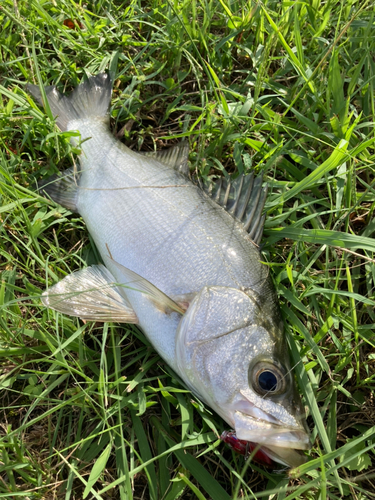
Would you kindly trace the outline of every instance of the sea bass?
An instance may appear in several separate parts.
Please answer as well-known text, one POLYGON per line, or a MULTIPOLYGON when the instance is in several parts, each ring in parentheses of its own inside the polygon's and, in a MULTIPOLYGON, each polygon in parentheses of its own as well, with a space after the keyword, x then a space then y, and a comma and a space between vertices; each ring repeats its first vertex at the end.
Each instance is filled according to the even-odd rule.
POLYGON ((132 151, 114 137, 109 130, 109 109, 112 87, 110 76, 100 73, 78 86, 69 97, 60 94, 55 87, 46 87, 43 94, 37 86, 29 85, 28 90, 42 104, 45 96, 60 129, 64 131, 78 130, 82 140, 79 168, 71 168, 47 181, 42 188, 53 200, 82 216, 105 264, 85 268, 68 276, 45 292, 41 298, 46 306, 66 314, 94 321, 113 321, 138 324, 160 355, 182 379, 192 392, 221 416, 234 430, 236 439, 259 444, 264 455, 287 466, 297 466, 305 460, 300 451, 310 447, 304 414, 292 374, 276 295, 269 276, 269 268, 262 263, 258 245, 262 234, 264 219, 262 212, 266 194, 260 178, 254 179, 253 175, 241 176, 234 181, 224 179, 210 185, 200 186, 191 182, 187 165, 188 148, 184 142, 168 151, 146 155, 132 151))

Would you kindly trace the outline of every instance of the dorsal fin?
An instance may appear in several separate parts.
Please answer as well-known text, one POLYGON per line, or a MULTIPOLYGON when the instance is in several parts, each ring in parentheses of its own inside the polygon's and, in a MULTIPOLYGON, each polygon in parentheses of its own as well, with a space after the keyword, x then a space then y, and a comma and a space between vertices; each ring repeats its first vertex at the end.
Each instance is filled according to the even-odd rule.
POLYGON ((235 179, 222 177, 214 181, 202 183, 201 186, 206 193, 218 204, 237 220, 241 222, 253 241, 257 244, 260 242, 263 232, 265 217, 262 213, 266 199, 267 187, 262 188, 262 176, 255 178, 253 173, 246 175, 240 175, 235 179))
POLYGON ((185 176, 189 176, 188 158, 189 150, 189 146, 187 141, 182 141, 166 150, 147 152, 140 152, 144 155, 155 159, 161 163, 169 167, 173 168, 185 176))

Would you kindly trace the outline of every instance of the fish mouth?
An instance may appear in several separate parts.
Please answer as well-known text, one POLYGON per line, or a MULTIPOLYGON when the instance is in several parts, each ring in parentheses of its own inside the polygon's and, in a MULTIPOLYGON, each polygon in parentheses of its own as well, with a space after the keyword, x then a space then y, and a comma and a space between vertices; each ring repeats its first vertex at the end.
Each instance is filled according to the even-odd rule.
MULTIPOLYGON (((255 462, 270 468, 274 468, 275 463, 280 464, 287 468, 298 467, 307 461, 307 457, 299 450, 268 446, 261 446, 260 444, 238 439, 235 431, 224 431, 221 436, 220 439, 226 443, 234 450, 247 458, 251 455, 255 462)), ((277 472, 278 468, 274 471, 277 472)))
POLYGON ((307 456, 303 455, 301 451, 296 449, 267 446, 263 446, 259 449, 273 461, 277 463, 285 466, 288 468, 292 468, 297 467, 307 462, 307 456))
POLYGON ((289 450, 307 450, 311 447, 309 435, 302 423, 295 419, 294 425, 288 425, 273 415, 268 414, 254 406, 251 410, 245 413, 240 411, 235 411, 234 416, 234 426, 238 439, 251 442, 257 443, 273 450, 275 454, 284 454, 281 449, 286 448, 289 450))

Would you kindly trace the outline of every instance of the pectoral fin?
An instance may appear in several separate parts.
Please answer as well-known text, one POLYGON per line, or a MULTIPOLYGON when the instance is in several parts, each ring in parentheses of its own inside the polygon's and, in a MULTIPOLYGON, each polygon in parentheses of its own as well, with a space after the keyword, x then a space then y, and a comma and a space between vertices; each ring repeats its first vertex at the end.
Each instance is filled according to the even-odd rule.
POLYGON ((187 309, 178 304, 146 279, 115 261, 110 255, 109 257, 112 261, 121 272, 125 279, 123 284, 127 287, 138 292, 148 295, 153 302, 161 309, 168 313, 168 310, 177 312, 183 315, 187 309))
POLYGON ((122 288, 117 285, 115 279, 107 269, 102 265, 95 265, 76 272, 69 275, 55 285, 50 288, 42 294, 42 302, 48 307, 68 315, 76 316, 89 321, 104 322, 111 321, 127 323, 138 323, 138 319, 129 302, 122 288))

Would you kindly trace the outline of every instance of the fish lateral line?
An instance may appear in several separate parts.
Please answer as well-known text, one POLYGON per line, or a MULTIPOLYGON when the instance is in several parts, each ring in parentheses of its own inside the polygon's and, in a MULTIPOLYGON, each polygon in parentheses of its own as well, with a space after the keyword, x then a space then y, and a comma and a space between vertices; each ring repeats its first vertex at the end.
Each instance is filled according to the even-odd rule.
POLYGON ((82 190, 93 191, 119 191, 123 190, 142 189, 157 189, 178 188, 190 188, 194 187, 194 186, 186 184, 187 185, 174 184, 176 185, 172 185, 160 186, 156 185, 146 186, 147 185, 132 186, 113 188, 97 188, 79 187, 78 185, 78 189, 82 190))

